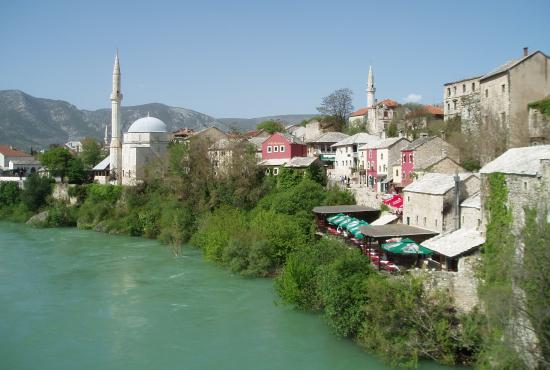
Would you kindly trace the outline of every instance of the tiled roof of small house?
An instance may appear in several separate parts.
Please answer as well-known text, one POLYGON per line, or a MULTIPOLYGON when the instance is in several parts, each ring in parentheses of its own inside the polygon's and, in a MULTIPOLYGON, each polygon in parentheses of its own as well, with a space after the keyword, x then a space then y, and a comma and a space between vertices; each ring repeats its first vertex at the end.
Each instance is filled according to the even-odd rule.
POLYGON ((284 165, 284 167, 301 168, 309 167, 311 165, 316 161, 318 161, 318 157, 294 157, 284 165))
POLYGON ((381 101, 376 103, 377 106, 384 105, 390 108, 397 108, 400 104, 397 102, 393 100, 389 99, 385 99, 381 101))
POLYGON ((513 174, 534 176, 538 174, 540 169, 540 160, 550 160, 550 145, 542 145, 536 146, 514 148, 510 149, 498 157, 481 168, 480 173, 484 174, 497 173, 513 174))
POLYGON ((381 139, 377 136, 371 135, 367 133, 358 133, 333 144, 332 147, 334 147, 350 145, 359 144, 357 145, 364 144, 368 144, 376 142, 377 142, 381 139))
POLYGON ((349 137, 349 135, 339 132, 326 132, 313 139, 308 142, 311 143, 336 143, 349 137))
POLYGON ((0 153, 7 157, 30 157, 31 155, 22 151, 16 149, 9 145, 0 145, 0 153))
POLYGON ((474 208, 481 209, 481 200, 480 193, 478 192, 464 200, 460 205, 461 207, 474 208))
POLYGON ((366 108, 361 108, 355 111, 350 114, 350 117, 364 116, 368 114, 368 112, 369 108, 368 108, 364 107, 366 108))
MULTIPOLYGON (((417 193, 437 195, 442 195, 454 188, 454 174, 431 173, 427 173, 422 176, 409 185, 402 190, 417 193)), ((459 173, 460 183, 475 175, 471 173, 459 173)))
POLYGON ((421 137, 413 141, 408 145, 401 150, 414 150, 419 147, 430 141, 436 137, 431 136, 427 136, 425 137, 421 137))

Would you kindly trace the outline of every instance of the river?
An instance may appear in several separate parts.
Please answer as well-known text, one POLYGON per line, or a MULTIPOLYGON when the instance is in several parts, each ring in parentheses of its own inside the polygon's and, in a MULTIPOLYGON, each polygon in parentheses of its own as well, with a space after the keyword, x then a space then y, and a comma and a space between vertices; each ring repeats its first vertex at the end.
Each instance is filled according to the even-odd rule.
MULTIPOLYGON (((20 370, 25 369, 55 370, 74 369, 240 369, 375 369, 391 369, 350 341, 335 337, 319 316, 295 311, 289 307, 277 304, 271 280, 265 279, 244 279, 204 260, 197 249, 186 248, 182 257, 173 257, 168 249, 153 241, 138 238, 120 237, 74 229, 34 229, 20 224, 0 223, 0 369, 20 370)), ((425 362, 420 368, 434 370, 448 368, 425 362)))

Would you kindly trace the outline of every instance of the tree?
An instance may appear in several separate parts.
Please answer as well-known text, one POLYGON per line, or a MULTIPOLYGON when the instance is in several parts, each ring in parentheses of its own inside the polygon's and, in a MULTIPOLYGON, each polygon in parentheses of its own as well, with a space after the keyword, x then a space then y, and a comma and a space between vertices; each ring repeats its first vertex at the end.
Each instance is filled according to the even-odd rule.
POLYGON ((45 167, 49 170, 51 175, 61 177, 62 182, 67 174, 70 162, 73 157, 69 151, 69 150, 63 147, 54 147, 44 152, 40 157, 40 160, 45 167))
POLYGON ((275 133, 276 132, 282 132, 286 131, 284 126, 280 121, 276 120, 266 120, 257 125, 257 127, 255 127, 259 130, 262 129, 271 134, 275 133))
POLYGON ((96 165, 104 158, 106 154, 103 150, 101 144, 92 138, 85 138, 82 142, 82 150, 80 154, 80 158, 81 158, 86 169, 91 169, 96 165))
POLYGON ((86 181, 88 177, 85 169, 83 160, 79 158, 72 157, 69 161, 67 169, 67 175, 69 183, 80 184, 86 181))
POLYGON ((343 127, 345 126, 348 118, 354 108, 352 102, 352 98, 353 92, 349 89, 345 88, 343 89, 339 89, 327 96, 323 98, 321 104, 317 109, 323 115, 331 117, 339 124, 343 127))
POLYGON ((50 179, 41 177, 36 174, 32 174, 28 176, 25 182, 24 189, 21 194, 21 199, 26 206, 30 211, 36 211, 46 203, 46 198, 50 195, 52 188, 50 179))

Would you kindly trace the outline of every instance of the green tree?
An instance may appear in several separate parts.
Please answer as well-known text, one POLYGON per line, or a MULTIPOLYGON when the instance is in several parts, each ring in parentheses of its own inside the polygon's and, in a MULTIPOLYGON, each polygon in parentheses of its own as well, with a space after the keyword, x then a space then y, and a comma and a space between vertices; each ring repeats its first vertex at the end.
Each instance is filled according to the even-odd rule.
POLYGON ((353 110, 352 98, 353 92, 349 88, 339 89, 322 99, 321 105, 316 109, 325 116, 331 117, 334 122, 341 127, 345 127, 349 116, 353 110))
POLYGON ((62 182, 66 176, 68 171, 69 165, 73 157, 69 151, 69 150, 63 147, 53 147, 40 155, 40 160, 45 167, 49 170, 51 175, 60 177, 62 182))
POLYGON ((81 184, 85 182, 88 178, 87 171, 85 170, 85 166, 83 160, 78 157, 72 157, 69 161, 66 173, 69 183, 77 184, 81 184))
POLYGON ((5 206, 9 206, 17 203, 20 199, 21 190, 17 182, 7 181, 9 182, 0 182, 0 205, 5 206))
POLYGON ((99 142, 92 138, 85 138, 82 142, 82 150, 79 155, 82 160, 84 165, 86 169, 91 169, 101 161, 106 155, 106 154, 103 150, 102 146, 99 142))
POLYGON ((29 210, 34 212, 43 206, 46 202, 47 197, 51 194, 52 188, 51 180, 47 178, 41 177, 36 174, 32 174, 26 178, 23 192, 21 194, 21 199, 25 205, 29 210))
POLYGON ((258 130, 262 129, 271 134, 272 134, 276 132, 284 132, 285 130, 283 123, 277 120, 266 120, 257 125, 257 127, 256 127, 258 130))

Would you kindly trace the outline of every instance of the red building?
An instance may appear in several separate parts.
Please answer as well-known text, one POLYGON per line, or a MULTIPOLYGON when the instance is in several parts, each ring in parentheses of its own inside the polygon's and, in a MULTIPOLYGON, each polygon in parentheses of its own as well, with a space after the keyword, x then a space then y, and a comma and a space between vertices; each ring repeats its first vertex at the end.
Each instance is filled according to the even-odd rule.
POLYGON ((414 149, 405 148, 405 149, 401 151, 402 161, 402 181, 401 183, 403 187, 411 183, 412 181, 411 173, 414 172, 414 149))
POLYGON ((289 134, 283 133, 274 133, 262 143, 262 160, 289 159, 296 157, 307 157, 307 147, 305 143, 299 139, 289 134))
POLYGON ((365 166, 367 170, 367 183, 368 187, 372 189, 376 189, 377 177, 377 148, 370 148, 365 151, 366 153, 365 166))

